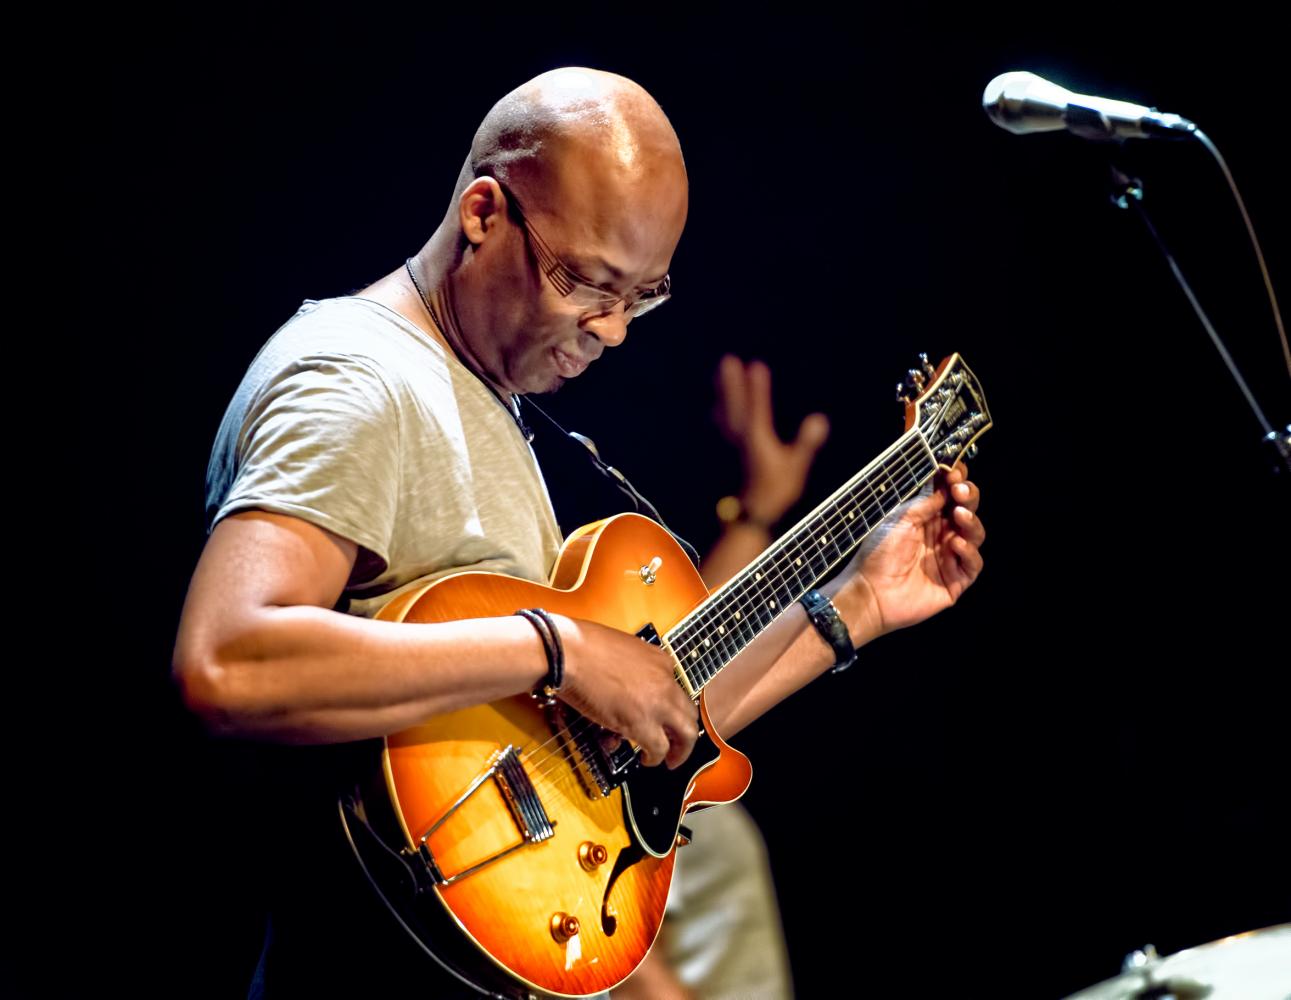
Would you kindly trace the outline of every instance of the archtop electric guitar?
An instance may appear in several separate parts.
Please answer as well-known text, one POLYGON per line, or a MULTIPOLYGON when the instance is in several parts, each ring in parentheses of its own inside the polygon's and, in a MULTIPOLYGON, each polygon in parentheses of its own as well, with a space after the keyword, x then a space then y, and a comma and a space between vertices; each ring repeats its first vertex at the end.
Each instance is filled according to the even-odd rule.
POLYGON ((602 747, 602 729, 558 701, 547 708, 525 695, 444 714, 385 739, 380 769, 337 803, 350 842, 371 883, 406 930, 455 978, 484 994, 510 998, 584 996, 608 990, 629 976, 646 956, 660 928, 687 809, 738 799, 752 778, 749 760, 726 744, 710 723, 703 693, 707 684, 769 624, 848 558, 872 530, 938 472, 969 456, 992 421, 979 383, 957 354, 932 369, 924 355, 897 394, 906 404, 906 433, 731 580, 711 593, 674 538, 655 522, 635 514, 621 514, 576 530, 563 545, 547 586, 504 575, 465 571, 401 595, 380 611, 379 619, 421 623, 503 615, 532 606, 605 624, 664 647, 675 660, 676 681, 700 707, 701 733, 690 758, 677 770, 639 765, 637 750, 624 740, 613 752, 602 747))

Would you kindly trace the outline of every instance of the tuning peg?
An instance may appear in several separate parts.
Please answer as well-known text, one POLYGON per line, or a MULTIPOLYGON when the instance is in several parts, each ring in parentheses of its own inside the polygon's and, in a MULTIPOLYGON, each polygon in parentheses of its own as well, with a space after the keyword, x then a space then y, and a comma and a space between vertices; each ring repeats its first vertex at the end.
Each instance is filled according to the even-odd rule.
POLYGON ((925 384, 925 379, 923 373, 915 369, 911 369, 907 371, 906 379, 906 383, 915 394, 922 394, 925 384))
POLYGON ((926 378, 931 379, 935 376, 935 369, 931 365, 927 354, 921 352, 918 356, 921 368, 926 378))
POLYGON ((972 460, 976 458, 978 453, 978 448, 976 443, 972 443, 965 449, 965 455, 967 459, 972 460))
POLYGON ((896 386, 896 402, 903 403, 909 404, 911 401, 908 391, 904 383, 898 382, 896 386))

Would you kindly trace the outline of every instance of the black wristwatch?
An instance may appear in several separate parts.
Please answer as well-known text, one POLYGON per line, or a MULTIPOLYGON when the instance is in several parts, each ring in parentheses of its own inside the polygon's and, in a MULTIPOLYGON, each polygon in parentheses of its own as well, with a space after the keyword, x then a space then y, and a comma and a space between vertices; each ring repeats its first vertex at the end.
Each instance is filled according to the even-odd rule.
POLYGON ((838 673, 850 667, 855 660, 857 655, 846 626, 833 602, 827 597, 817 590, 810 590, 801 600, 810 620, 822 637, 834 651, 836 661, 830 673, 838 673))

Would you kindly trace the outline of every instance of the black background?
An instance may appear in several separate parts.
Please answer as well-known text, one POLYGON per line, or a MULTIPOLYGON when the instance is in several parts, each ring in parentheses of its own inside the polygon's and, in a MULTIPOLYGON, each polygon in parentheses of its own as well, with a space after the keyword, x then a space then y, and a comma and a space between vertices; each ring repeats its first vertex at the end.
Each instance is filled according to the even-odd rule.
MULTIPOLYGON (((875 642, 850 673, 820 680, 741 734, 756 771, 746 800, 769 840, 798 991, 1058 997, 1115 973, 1123 953, 1152 940, 1163 953, 1291 918, 1285 818, 1287 499, 1255 422, 1138 221, 1108 204, 1106 149, 1062 134, 1012 137, 981 114, 980 91, 996 73, 1026 68, 1076 90, 1150 104, 1197 120, 1227 156, 1258 228, 1275 284, 1288 271, 1284 56, 1272 23, 1228 4, 1222 15, 1163 27, 1147 13, 946 20, 939 16, 672 10, 613 16, 592 8, 520 16, 489 8, 354 10, 341 17, 252 15, 103 26, 85 95, 83 179, 95 207, 80 264, 106 281, 98 301, 90 415, 129 429, 99 455, 114 539, 112 592, 148 598, 115 638, 134 653, 115 679, 106 726, 131 789, 116 875, 145 918, 114 921, 122 957, 150 955, 139 993, 232 996, 243 990, 260 945, 255 819, 228 750, 205 743, 166 683, 175 622, 203 541, 203 472, 220 415, 253 353, 304 299, 346 294, 397 268, 439 222, 477 122, 500 95, 545 68, 581 63, 628 74, 656 95, 680 135, 692 184, 689 225, 673 263, 675 300, 544 405, 595 441, 700 549, 715 538, 714 500, 738 486, 736 464, 709 424, 714 368, 724 350, 770 362, 783 431, 817 408, 833 421, 801 514, 903 430, 892 387, 918 353, 962 352, 984 383, 996 422, 971 470, 984 493, 986 571, 955 608, 926 624, 875 642)), ((1255 260, 1220 172, 1199 144, 1126 147, 1156 220, 1275 424, 1291 418, 1285 370, 1255 260)))

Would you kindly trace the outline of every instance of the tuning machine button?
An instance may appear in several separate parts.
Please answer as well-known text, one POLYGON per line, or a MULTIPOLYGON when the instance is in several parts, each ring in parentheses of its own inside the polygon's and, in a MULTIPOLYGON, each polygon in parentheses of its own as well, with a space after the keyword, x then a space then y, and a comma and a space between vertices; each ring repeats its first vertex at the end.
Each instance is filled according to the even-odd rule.
POLYGON ((918 356, 921 369, 926 378, 930 381, 935 375, 935 370, 931 364, 926 353, 921 352, 918 356))

